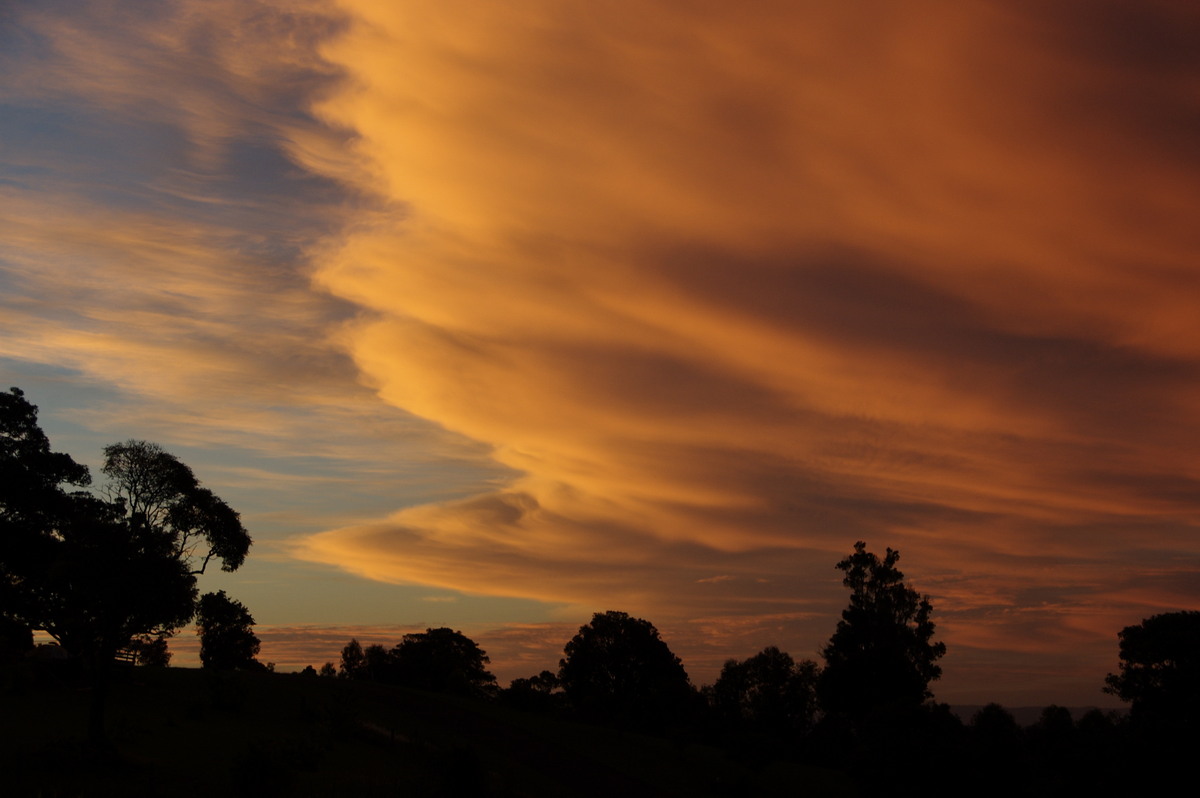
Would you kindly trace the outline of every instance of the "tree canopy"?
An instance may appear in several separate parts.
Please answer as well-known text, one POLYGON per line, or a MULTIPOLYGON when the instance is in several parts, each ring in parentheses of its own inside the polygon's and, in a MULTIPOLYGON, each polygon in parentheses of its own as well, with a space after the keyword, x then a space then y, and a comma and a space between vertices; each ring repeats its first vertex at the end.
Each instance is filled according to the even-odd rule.
POLYGON ((745 725, 776 733, 803 732, 811 727, 817 712, 816 683, 819 670, 815 662, 808 660, 797 662, 787 653, 772 646, 743 661, 727 660, 711 690, 712 706, 722 720, 735 725, 745 725))
POLYGON ((495 676, 486 669, 491 660, 476 643, 458 631, 443 627, 428 629, 424 632, 404 635, 402 642, 391 651, 392 668, 398 684, 418 689, 479 697, 494 695, 497 691, 495 676))
POLYGON ((443 627, 404 635, 400 643, 390 650, 378 643, 364 647, 354 638, 342 649, 340 670, 343 678, 368 680, 399 685, 415 689, 477 697, 491 697, 498 693, 495 677, 486 669, 491 660, 476 643, 458 631, 443 627))
POLYGON ((931 696, 928 684, 941 676, 941 668, 935 662, 945 654, 945 644, 932 641, 935 626, 931 619, 932 609, 928 596, 922 596, 905 584, 903 573, 896 567, 900 554, 889 547, 883 560, 867 550, 863 541, 855 543, 854 553, 834 566, 844 573, 843 585, 851 590, 850 604, 843 612, 834 634, 822 651, 826 663, 817 686, 824 711, 860 718, 872 711, 891 705, 900 707, 918 705, 931 696))
POLYGON ((1131 704, 1131 715, 1141 724, 1169 729, 1186 725, 1195 733, 1200 732, 1200 611, 1185 611, 1160 614, 1143 620, 1140 624, 1128 626, 1119 632, 1120 670, 1107 676, 1105 691, 1131 704))
POLYGON ((200 637, 200 657, 203 667, 220 670, 247 669, 257 669, 260 665, 256 658, 260 648, 260 641, 253 631, 254 619, 246 607, 240 602, 229 598, 223 589, 214 593, 207 593, 200 597, 197 607, 197 632, 200 637))
POLYGON ((41 628, 40 620, 47 611, 46 579, 62 543, 60 528, 72 513, 73 499, 63 486, 81 488, 90 484, 90 475, 86 466, 76 463, 69 455, 52 451, 47 437, 38 424, 36 406, 27 401, 19 388, 12 388, 8 393, 0 393, 0 607, 0 611, 33 628, 41 628))
POLYGON ((147 526, 170 540, 175 556, 188 564, 194 575, 204 574, 209 561, 216 557, 224 571, 234 571, 243 563, 252 540, 240 521, 240 516, 211 491, 201 486, 190 468, 156 444, 134 439, 105 447, 102 471, 109 480, 105 490, 111 500, 122 503, 132 524, 147 526))
POLYGON ((622 612, 609 611, 595 614, 565 646, 564 656, 560 661, 559 680, 571 705, 586 716, 604 718, 648 719, 666 717, 683 709, 692 699, 693 691, 681 661, 669 648, 651 623, 622 612))
POLYGON ((191 620, 195 581, 180 564, 167 541, 144 526, 129 523, 121 506, 83 491, 67 492, 63 486, 84 487, 91 483, 87 468, 74 462, 68 455, 51 451, 49 441, 37 423, 37 410, 18 388, 0 396, 0 589, 6 614, 33 628, 47 631, 70 652, 88 657, 109 657, 135 635, 170 630, 191 620))
POLYGON ((363 673, 365 658, 362 646, 356 638, 352 638, 342 649, 340 659, 340 674, 342 678, 360 678, 363 673))
POLYGON ((107 673, 115 653, 138 635, 165 635, 190 620, 194 612, 195 580, 169 539, 150 526, 131 517, 122 501, 108 501, 82 490, 68 492, 63 486, 84 487, 91 483, 87 469, 66 455, 51 451, 49 442, 37 422, 37 410, 18 388, 0 396, 0 607, 10 620, 50 633, 67 651, 87 662, 93 683, 93 705, 90 723, 93 740, 103 736, 103 702, 107 673))

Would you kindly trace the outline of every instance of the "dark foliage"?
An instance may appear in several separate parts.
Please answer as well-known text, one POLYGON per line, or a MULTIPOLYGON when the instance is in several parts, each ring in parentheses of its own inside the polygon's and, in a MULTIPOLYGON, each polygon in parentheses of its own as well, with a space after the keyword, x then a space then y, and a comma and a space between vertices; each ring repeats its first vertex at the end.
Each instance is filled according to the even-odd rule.
MULTIPOLYGON (((340 672, 342 678, 399 685, 415 689, 473 697, 493 697, 498 694, 495 678, 486 668, 490 661, 485 652, 474 642, 460 632, 447 628, 429 628, 424 632, 405 635, 400 643, 390 651, 378 643, 364 647, 354 638, 342 649, 340 672)), ((322 675, 328 670, 322 667, 322 675)))
POLYGON ((365 659, 363 649, 357 639, 353 637, 342 650, 340 660, 340 677, 345 678, 360 678, 364 673, 364 667, 365 659))
POLYGON ((443 627, 427 629, 424 633, 405 634, 400 644, 391 651, 391 669, 395 683, 412 688, 475 697, 492 697, 498 693, 495 677, 485 668, 491 661, 477 644, 458 631, 443 627))
POLYGON ((363 657, 360 678, 388 683, 395 681, 393 662, 389 650, 381 644, 372 644, 363 649, 363 657))
POLYGON ((825 662, 818 684, 822 708, 827 712, 844 715, 856 723, 889 707, 916 707, 932 695, 928 688, 929 682, 940 677, 941 669, 935 662, 945 654, 945 644, 932 641, 935 626, 931 619, 932 607, 930 601, 905 585, 902 573, 895 567, 900 553, 889 548, 883 560, 865 549, 865 542, 856 542, 854 553, 835 566, 845 574, 843 584, 851 590, 851 599, 834 634, 822 651, 825 662))
POLYGON ((87 467, 76 463, 68 454, 52 452, 48 439, 37 423, 37 408, 26 400, 21 389, 13 388, 7 393, 0 393, 0 613, 27 628, 41 628, 41 621, 45 614, 44 583, 60 549, 59 529, 71 511, 72 499, 63 486, 80 488, 91 484, 87 467))
POLYGON ((795 662, 790 655, 773 646, 744 661, 728 660, 709 693, 712 706, 720 722, 728 726, 744 726, 775 734, 796 734, 806 732, 812 727, 817 713, 816 684, 819 670, 816 663, 809 660, 795 662))
POLYGON ((610 611, 596 614, 565 647, 564 657, 560 662, 559 679, 570 705, 583 716, 592 719, 658 724, 686 716, 694 705, 695 693, 679 658, 673 654, 652 624, 623 612, 610 611))
POLYGON ((557 675, 549 670, 544 670, 532 677, 514 679, 502 694, 504 701, 511 706, 525 711, 540 712, 551 712, 560 709, 564 695, 557 675))
POLYGON ((202 574, 212 558, 217 557, 224 571, 234 571, 243 563, 251 543, 250 536, 241 524, 239 514, 209 490, 201 486, 190 468, 156 444, 143 441, 130 440, 104 448, 105 462, 101 469, 109 481, 106 488, 109 498, 125 506, 131 524, 148 526, 170 541, 175 557, 189 564, 193 574, 202 574))
MULTIPOLYGON (((195 573, 190 563, 200 541, 210 543, 203 562, 216 555, 230 571, 241 563, 250 542, 235 513, 197 483, 188 468, 153 444, 133 441, 106 448, 107 500, 81 490, 69 491, 63 486, 81 488, 91 484, 88 470, 64 454, 53 452, 37 421, 37 409, 15 388, 0 397, 0 606, 5 616, 32 629, 45 630, 89 670, 93 696, 92 737, 102 737, 104 698, 114 655, 138 638, 161 638, 188 622, 195 612, 195 573)), ((146 654, 161 661, 166 656, 165 644, 155 644, 146 654)))
POLYGON ((141 635, 132 640, 127 647, 135 653, 137 664, 152 667, 168 667, 172 655, 168 648, 167 637, 163 635, 156 636, 146 635, 141 635))
POLYGON ((1176 734, 1200 735, 1200 612, 1188 611, 1161 614, 1145 619, 1140 624, 1126 627, 1119 633, 1120 671, 1107 677, 1105 691, 1131 704, 1131 717, 1140 725, 1176 734))
POLYGON ((197 618, 197 632, 200 637, 200 657, 203 667, 218 670, 259 669, 263 666, 256 659, 261 643, 253 631, 254 619, 246 607, 238 601, 231 599, 222 590, 215 593, 206 593, 199 600, 197 618))

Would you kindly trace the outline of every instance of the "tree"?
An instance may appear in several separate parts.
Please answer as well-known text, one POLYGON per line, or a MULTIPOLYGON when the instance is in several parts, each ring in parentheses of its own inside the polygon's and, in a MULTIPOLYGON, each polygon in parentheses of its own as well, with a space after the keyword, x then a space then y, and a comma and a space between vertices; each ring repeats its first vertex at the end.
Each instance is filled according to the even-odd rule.
POLYGON ((340 677, 345 678, 359 678, 363 674, 365 658, 361 644, 354 638, 341 650, 340 668, 340 677))
POLYGON ((153 667, 168 667, 172 656, 168 648, 166 637, 158 636, 142 635, 133 639, 127 647, 135 653, 137 664, 153 667))
POLYGON ((559 680, 571 705, 585 716, 604 720, 661 721, 685 710, 695 696, 681 660, 672 653, 653 625, 646 620, 634 618, 623 612, 609 611, 595 614, 564 647, 564 658, 560 660, 559 680))
POLYGON ((816 683, 819 670, 815 662, 807 660, 798 663, 788 654, 772 646, 752 657, 742 661, 731 659, 726 662, 711 691, 713 708, 726 723, 748 726, 776 734, 806 732, 811 728, 817 710, 816 683))
POLYGON ((194 613, 195 581, 164 538, 144 524, 131 522, 122 504, 106 501, 82 490, 67 492, 62 486, 84 487, 91 483, 87 469, 64 454, 52 452, 48 440, 37 423, 37 409, 15 388, 0 397, 0 599, 4 614, 27 627, 47 631, 68 652, 86 663, 92 687, 92 705, 88 727, 93 743, 103 740, 103 713, 109 673, 115 653, 139 634, 163 635, 188 621, 194 613))
POLYGON ((393 680, 392 674, 393 664, 391 652, 382 644, 371 644, 364 649, 364 669, 366 678, 375 681, 388 682, 393 680))
POLYGON ((206 593, 198 600, 197 631, 200 637, 200 657, 203 667, 220 670, 247 669, 258 669, 262 667, 256 658, 260 648, 260 641, 253 631, 254 619, 246 607, 241 603, 228 597, 223 590, 213 593, 206 593))
POLYGON ((491 662, 484 651, 474 642, 458 631, 444 628, 428 628, 424 633, 407 634, 391 653, 391 673, 398 684, 417 689, 477 697, 493 697, 497 691, 495 678, 485 667, 491 662))
POLYGON ((90 485, 90 475, 86 466, 78 464, 69 455, 51 451, 50 442, 37 422, 37 407, 26 400, 21 389, 13 388, 7 393, 0 393, 0 612, 14 620, 22 617, 29 628, 40 628, 42 583, 61 542, 57 531, 72 499, 63 486, 82 488, 90 485))
POLYGON ((561 685, 556 674, 548 670, 543 670, 538 674, 528 678, 518 678, 511 681, 509 688, 503 691, 503 698, 510 705, 526 711, 547 712, 554 710, 562 699, 561 685))
POLYGON ((201 486, 190 468, 156 444, 137 440, 128 440, 105 448, 105 460, 101 470, 109 480, 105 490, 110 499, 123 504, 131 524, 147 526, 170 540, 175 555, 180 561, 187 562, 195 575, 203 574, 212 557, 219 559, 223 571, 234 571, 243 563, 252 540, 240 521, 240 516, 211 491, 201 486))
POLYGON ((1143 620, 1140 624, 1125 627, 1119 634, 1120 673, 1107 675, 1104 691, 1131 703, 1131 717, 1141 728, 1181 735, 1200 733, 1200 611, 1185 611, 1160 614, 1143 620))
POLYGON ((873 711, 890 707, 896 709, 918 706, 933 695, 927 686, 941 676, 941 669, 935 662, 945 654, 945 644, 932 641, 935 625, 930 619, 932 608, 930 601, 905 585, 902 573, 896 567, 900 552, 888 548, 884 560, 866 550, 864 541, 855 543, 854 553, 835 566, 845 574, 842 584, 851 590, 851 601, 829 642, 821 651, 826 663, 818 682, 818 694, 825 712, 844 714, 852 720, 861 720, 873 711))

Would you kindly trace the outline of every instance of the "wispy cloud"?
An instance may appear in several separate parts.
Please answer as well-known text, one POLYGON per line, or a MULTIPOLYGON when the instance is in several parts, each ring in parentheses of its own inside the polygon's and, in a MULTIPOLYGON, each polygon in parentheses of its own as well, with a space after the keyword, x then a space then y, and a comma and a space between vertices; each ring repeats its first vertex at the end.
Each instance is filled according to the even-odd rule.
MULTIPOLYGON (((308 108, 337 79, 338 69, 318 55, 319 43, 339 30, 341 15, 326 3, 291 4, 285 9, 266 2, 88 3, 15 4, 3 30, 4 107, 0 229, 0 356, 9 362, 50 364, 84 384, 107 386, 103 402, 81 387, 70 399, 70 420, 110 439, 131 436, 157 439, 172 448, 233 450, 234 466, 259 465, 257 487, 293 499, 301 470, 355 483, 353 490, 388 491, 408 504, 479 490, 504 472, 487 461, 487 448, 382 404, 360 381, 338 340, 342 326, 355 318, 355 308, 312 288, 310 257, 330 234, 350 223, 359 200, 351 190, 302 167, 308 162, 347 164, 346 134, 314 119, 308 108)), ((235 470, 220 468, 214 480, 244 484, 235 470)))

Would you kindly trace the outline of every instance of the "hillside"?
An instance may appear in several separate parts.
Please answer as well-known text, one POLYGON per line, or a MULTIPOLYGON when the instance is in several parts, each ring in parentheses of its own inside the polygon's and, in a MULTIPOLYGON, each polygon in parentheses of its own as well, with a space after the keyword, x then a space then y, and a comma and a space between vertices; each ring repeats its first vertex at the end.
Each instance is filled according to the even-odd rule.
POLYGON ((796 795, 835 796, 852 794, 852 788, 837 774, 779 762, 763 769, 732 761, 722 752, 702 746, 559 721, 493 705, 367 683, 266 673, 212 673, 199 670, 138 668, 127 672, 114 688, 107 721, 113 752, 100 757, 83 744, 88 691, 54 684, 31 686, 0 696, 4 706, 0 761, 4 794, 55 796, 127 794, 177 796, 242 795, 357 796, 653 796, 796 795))

